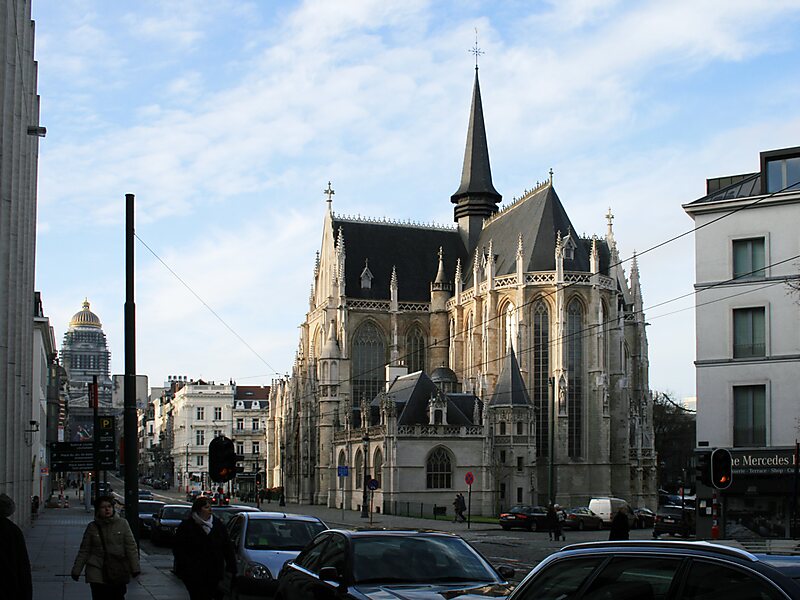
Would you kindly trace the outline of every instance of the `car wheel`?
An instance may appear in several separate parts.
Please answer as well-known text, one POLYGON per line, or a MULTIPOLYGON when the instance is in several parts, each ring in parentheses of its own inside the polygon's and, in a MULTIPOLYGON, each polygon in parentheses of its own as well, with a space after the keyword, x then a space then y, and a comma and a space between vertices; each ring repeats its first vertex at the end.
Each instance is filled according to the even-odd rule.
POLYGON ((582 520, 578 520, 577 530, 582 531, 584 530, 584 524, 582 520))
POLYGON ((537 531, 537 523, 534 521, 532 521, 529 525, 528 530, 531 531, 537 531))

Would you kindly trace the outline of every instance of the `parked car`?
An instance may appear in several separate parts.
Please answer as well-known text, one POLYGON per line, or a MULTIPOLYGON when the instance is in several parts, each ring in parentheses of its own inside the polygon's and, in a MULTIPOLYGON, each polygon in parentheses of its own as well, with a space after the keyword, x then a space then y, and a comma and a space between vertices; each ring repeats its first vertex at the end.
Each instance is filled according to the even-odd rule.
POLYGON ((245 505, 226 505, 224 506, 212 506, 212 514, 217 517, 226 525, 229 523, 234 516, 241 512, 260 512, 259 509, 245 505))
POLYGON ((295 558, 305 546, 321 532, 327 530, 327 526, 317 517, 289 514, 278 512, 242 512, 232 515, 228 527, 236 558, 236 575, 226 574, 221 586, 229 597, 236 598, 241 594, 272 597, 276 589, 280 571, 286 562, 295 558))
POLYGON ((603 524, 602 519, 587 507, 578 507, 566 510, 566 517, 562 524, 564 528, 579 530, 589 529, 598 530, 602 528, 603 524))
POLYGON ((619 498, 606 497, 600 498, 591 498, 588 508, 602 519, 604 526, 610 526, 613 518, 620 508, 626 508, 630 528, 633 528, 636 520, 632 508, 627 501, 619 498))
POLYGON ((171 542, 174 537, 175 532, 181 521, 189 516, 191 510, 191 506, 186 504, 166 504, 155 514, 151 534, 151 540, 156 545, 161 545, 171 542))
POLYGON ((530 531, 543 530, 547 530, 547 510, 544 506, 522 505, 514 505, 506 512, 501 513, 499 517, 499 524, 505 531, 514 528, 522 528, 530 531))
POLYGON ((691 600, 774 600, 781 599, 800 600, 800 585, 796 579, 800 570, 799 557, 758 556, 736 548, 702 542, 638 541, 600 542, 570 545, 540 562, 516 588, 507 600, 526 600, 562 598, 579 599, 647 600, 652 599, 691 600))
POLYGON ((154 523, 155 515, 165 504, 164 502, 152 500, 144 500, 140 499, 138 503, 139 521, 139 525, 140 535, 143 537, 150 537, 154 523))
POLYGON ((140 500, 152 500, 154 499, 153 494, 150 490, 146 490, 140 489, 138 492, 138 496, 140 500))
POLYGON ((111 484, 107 482, 101 481, 97 483, 97 487, 98 495, 111 495, 113 491, 113 488, 111 484))
POLYGON ((664 533, 686 537, 694 534, 696 530, 695 521, 695 509, 686 507, 668 505, 660 507, 656 515, 652 534, 654 538, 664 533))
POLYGON ((320 534, 295 559, 284 566, 280 575, 275 599, 284 600, 304 600, 330 598, 341 600, 362 600, 400 598, 419 600, 432 600, 485 597, 505 597, 511 588, 505 579, 513 577, 513 569, 504 566, 495 570, 487 560, 464 540, 453 534, 426 531, 330 530, 320 534))
POLYGON ((193 502, 196 498, 202 494, 202 492, 198 490, 191 490, 187 493, 186 498, 188 502, 193 502))
POLYGON ((634 508, 634 514, 636 518, 635 528, 649 528, 653 527, 655 521, 656 513, 645 507, 634 508))

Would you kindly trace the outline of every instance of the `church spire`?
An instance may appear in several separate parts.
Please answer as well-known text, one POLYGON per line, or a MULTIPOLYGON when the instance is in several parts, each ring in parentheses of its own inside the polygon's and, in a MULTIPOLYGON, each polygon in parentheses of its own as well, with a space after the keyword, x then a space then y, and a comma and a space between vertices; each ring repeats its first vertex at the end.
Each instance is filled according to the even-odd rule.
POLYGON ((482 221, 496 212, 502 197, 493 186, 490 167, 489 156, 482 106, 477 66, 476 67, 472 101, 460 187, 451 197, 451 202, 455 204, 454 219, 458 224, 468 246, 468 250, 472 250, 482 227, 482 221))

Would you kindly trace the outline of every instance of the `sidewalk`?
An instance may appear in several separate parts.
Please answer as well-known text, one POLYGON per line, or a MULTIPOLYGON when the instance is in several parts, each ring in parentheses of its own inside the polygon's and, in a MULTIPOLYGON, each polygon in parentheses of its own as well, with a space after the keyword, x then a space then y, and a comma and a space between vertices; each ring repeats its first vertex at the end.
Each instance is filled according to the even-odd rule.
MULTIPOLYGON (((369 518, 361 518, 360 512, 330 508, 320 505, 299 505, 287 503, 286 507, 279 507, 277 500, 270 503, 262 502, 260 507, 261 511, 273 511, 309 515, 318 517, 326 523, 330 528, 388 528, 434 530, 462 534, 468 531, 495 530, 500 529, 498 524, 477 523, 471 522, 469 530, 466 523, 454 523, 451 517, 441 517, 437 519, 429 519, 372 513, 372 526, 369 518)), ((231 504, 242 504, 255 507, 255 503, 231 500, 231 504)))
MULTIPOLYGON (((74 506, 70 508, 42 510, 34 525, 24 531, 32 569, 34 600, 84 600, 90 597, 90 590, 82 575, 79 582, 74 582, 69 575, 86 526, 93 518, 93 513, 85 511, 84 506, 74 506)), ((183 585, 170 571, 172 560, 171 555, 148 555, 142 552, 140 558, 142 572, 139 578, 129 583, 126 600, 188 600, 188 595, 183 585)))

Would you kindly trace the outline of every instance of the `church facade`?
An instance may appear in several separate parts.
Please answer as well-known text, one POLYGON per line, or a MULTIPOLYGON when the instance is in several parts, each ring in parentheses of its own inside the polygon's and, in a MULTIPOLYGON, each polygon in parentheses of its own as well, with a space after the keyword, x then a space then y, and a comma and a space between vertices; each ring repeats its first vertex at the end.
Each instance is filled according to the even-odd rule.
POLYGON ((591 497, 611 495, 656 507, 656 464, 653 441, 652 400, 648 385, 648 352, 638 267, 635 258, 626 277, 616 245, 610 210, 604 235, 579 238, 554 188, 552 175, 500 210, 501 197, 492 182, 478 76, 476 71, 461 183, 452 197, 456 227, 434 226, 344 217, 333 212, 331 186, 310 298, 291 375, 272 382, 267 435, 268 486, 283 487, 288 501, 360 509, 366 497, 363 486, 372 479, 378 485, 370 502, 380 511, 398 513, 411 506, 450 506, 456 492, 467 493, 466 475, 472 473, 471 512, 489 515, 517 503, 585 505, 591 497))

